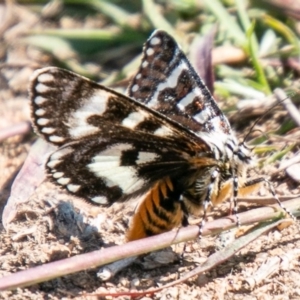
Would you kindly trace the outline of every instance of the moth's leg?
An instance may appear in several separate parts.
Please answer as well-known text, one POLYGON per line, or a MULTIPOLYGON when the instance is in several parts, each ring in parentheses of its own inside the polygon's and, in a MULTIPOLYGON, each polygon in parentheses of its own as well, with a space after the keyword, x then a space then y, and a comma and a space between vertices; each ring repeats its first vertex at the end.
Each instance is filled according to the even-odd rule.
MULTIPOLYGON (((181 222, 182 227, 185 227, 189 225, 188 221, 188 217, 189 213, 185 205, 183 200, 183 196, 181 195, 179 200, 180 200, 181 209, 183 213, 182 224, 181 222)), ((187 242, 185 242, 182 250, 180 256, 179 260, 181 265, 183 263, 184 255, 186 251, 187 242)))
POLYGON ((237 174, 237 170, 233 170, 233 175, 234 173, 233 180, 233 197, 229 199, 231 200, 232 198, 233 202, 233 211, 236 218, 236 224, 239 228, 240 226, 240 220, 238 214, 238 207, 237 200, 238 196, 243 196, 249 194, 258 188, 261 183, 262 183, 263 179, 264 178, 257 178, 249 180, 244 183, 242 187, 239 187, 239 182, 237 174))
POLYGON ((246 182, 243 187, 239 187, 238 182, 238 177, 236 176, 234 176, 233 181, 233 197, 231 198, 233 203, 233 212, 236 218, 236 224, 239 228, 240 226, 240 220, 238 214, 238 207, 237 200, 238 196, 243 196, 248 194, 252 192, 258 188, 258 186, 265 180, 262 178, 258 178, 252 179, 246 182))
MULTIPOLYGON (((238 214, 238 207, 237 200, 238 196, 243 196, 248 194, 252 192, 257 189, 260 184, 264 181, 264 178, 258 178, 252 179, 244 183, 243 187, 239 187, 238 177, 234 175, 233 178, 233 182, 232 183, 228 181, 222 187, 217 198, 213 201, 213 205, 217 205, 224 201, 227 197, 227 196, 231 194, 231 190, 233 190, 232 194, 234 194, 230 198, 231 208, 233 209, 233 213, 236 219, 236 224, 239 228, 240 224, 240 220, 238 214)), ((233 172, 233 174, 236 174, 236 172, 233 172)))
POLYGON ((240 220, 238 214, 238 210, 237 199, 239 190, 238 181, 238 177, 235 175, 233 178, 233 209, 234 215, 236 219, 236 224, 239 228, 240 226, 240 220))
POLYGON ((220 174, 218 169, 215 169, 212 173, 210 179, 210 183, 208 186, 206 196, 203 202, 203 214, 202 219, 199 225, 199 239, 203 238, 202 237, 203 229, 205 225, 208 208, 208 207, 212 205, 211 199, 214 191, 216 181, 220 174))
POLYGON ((273 197, 276 201, 280 208, 291 218, 296 222, 296 218, 283 204, 280 200, 275 190, 273 185, 270 181, 263 177, 258 177, 260 178, 251 179, 246 182, 245 182, 243 187, 239 189, 239 195, 244 195, 248 194, 254 190, 256 189, 259 184, 266 183, 273 197))

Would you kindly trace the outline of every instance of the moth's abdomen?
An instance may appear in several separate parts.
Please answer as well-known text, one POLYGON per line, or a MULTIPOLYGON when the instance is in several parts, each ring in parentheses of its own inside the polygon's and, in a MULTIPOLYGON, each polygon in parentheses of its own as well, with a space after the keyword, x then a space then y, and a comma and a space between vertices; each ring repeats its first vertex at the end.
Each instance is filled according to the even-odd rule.
POLYGON ((138 207, 131 221, 130 227, 126 236, 128 241, 136 240, 166 232, 182 225, 185 219, 181 204, 179 200, 181 193, 174 186, 172 182, 169 178, 167 178, 155 184, 153 188, 149 191, 138 207))

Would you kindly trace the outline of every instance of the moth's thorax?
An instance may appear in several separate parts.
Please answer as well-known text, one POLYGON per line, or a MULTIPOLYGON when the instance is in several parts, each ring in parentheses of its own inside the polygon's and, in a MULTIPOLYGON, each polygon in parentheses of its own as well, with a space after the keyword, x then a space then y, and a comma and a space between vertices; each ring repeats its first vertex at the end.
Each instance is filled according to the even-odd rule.
POLYGON ((209 132, 210 133, 202 132, 197 135, 208 144, 215 159, 219 161, 236 163, 237 164, 247 164, 251 165, 252 157, 252 152, 250 148, 243 142, 239 143, 234 133, 230 131, 230 135, 219 131, 209 132))
MULTIPOLYGON (((201 133, 201 137, 209 146, 211 150, 211 156, 207 158, 208 163, 204 167, 204 164, 199 165, 198 171, 190 178, 189 187, 184 195, 185 204, 189 211, 197 215, 201 213, 204 201, 207 196, 208 191, 211 191, 210 199, 212 204, 216 205, 233 196, 235 177, 238 182, 238 189, 244 187, 247 175, 247 171, 252 164, 252 154, 251 150, 244 142, 238 143, 237 139, 233 133, 229 135, 219 132, 213 132, 209 134, 201 133)), ((198 153, 199 158, 203 156, 203 153, 198 153)))

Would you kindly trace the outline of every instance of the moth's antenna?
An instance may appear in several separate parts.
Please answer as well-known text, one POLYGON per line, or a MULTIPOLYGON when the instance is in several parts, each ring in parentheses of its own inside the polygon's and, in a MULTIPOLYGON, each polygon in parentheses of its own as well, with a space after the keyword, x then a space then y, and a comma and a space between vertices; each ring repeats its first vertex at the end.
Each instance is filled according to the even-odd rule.
MULTIPOLYGON (((298 111, 294 114, 293 115, 291 111, 296 110, 291 100, 285 93, 282 89, 275 89, 274 94, 277 100, 277 102, 270 106, 268 110, 257 119, 251 127, 250 130, 243 140, 244 144, 249 135, 260 120, 275 107, 279 104, 283 103, 284 101, 284 105, 286 109, 292 117, 296 123, 300 126, 300 115, 298 111)), ((295 222, 297 221, 296 217, 282 204, 276 192, 274 187, 270 181, 263 177, 262 177, 252 181, 247 182, 246 181, 245 186, 250 186, 254 183, 265 182, 268 186, 269 190, 271 193, 273 197, 281 209, 295 222)))
MULTIPOLYGON (((264 132, 260 129, 255 129, 251 132, 253 132, 257 131, 261 133, 262 136, 266 138, 267 141, 268 136, 266 132, 264 132)), ((247 146, 251 149, 252 152, 258 145, 252 146, 251 144, 250 148, 249 145, 247 146)), ((246 139, 244 139, 242 143, 243 144, 244 144, 246 139)))

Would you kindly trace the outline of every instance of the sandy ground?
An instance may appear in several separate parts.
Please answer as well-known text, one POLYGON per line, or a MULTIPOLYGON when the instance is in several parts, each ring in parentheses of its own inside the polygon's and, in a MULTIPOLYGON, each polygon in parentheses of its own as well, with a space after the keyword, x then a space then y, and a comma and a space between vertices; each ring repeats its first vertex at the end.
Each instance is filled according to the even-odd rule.
MULTIPOLYGON (((38 187, 30 197, 17 206, 16 213, 7 225, 7 231, 0 223, 0 277, 49 262, 114 245, 123 243, 125 232, 134 209, 134 205, 116 205, 107 209, 91 206, 79 199, 72 198, 46 180, 38 183, 38 187)), ((300 277, 299 260, 300 252, 299 229, 295 224, 281 231, 273 231, 253 242, 225 263, 202 275, 186 282, 164 290, 155 295, 152 299, 300 299, 300 277), (274 271, 266 275, 265 270, 273 270, 271 264, 274 258, 279 260, 275 262, 274 271)), ((23 164, 36 138, 28 124, 30 117, 27 87, 29 78, 33 70, 41 66, 54 64, 50 57, 36 49, 13 41, 31 26, 27 17, 28 11, 22 11, 23 15, 20 19, 23 23, 22 27, 12 19, 5 24, 4 38, 1 42, 6 48, 1 47, 0 58, 2 65, 0 72, 0 207, 1 216, 6 204, 15 178, 23 164)), ((97 269, 90 270, 62 277, 29 287, 0 293, 0 299, 81 299, 83 293, 90 293, 107 290, 116 292, 131 289, 141 290, 171 282, 193 268, 215 252, 216 237, 202 238, 201 243, 193 242, 188 244, 183 264, 178 263, 182 248, 182 244, 166 251, 168 259, 158 267, 156 255, 146 256, 130 267, 122 271, 108 282, 102 282, 96 277, 97 269)), ((278 195, 298 194, 299 190, 296 184, 282 172, 274 179, 278 195)), ((269 116, 259 127, 267 131, 277 126, 288 115, 281 111, 269 116)), ((265 177, 278 169, 278 163, 272 163, 268 167, 257 171, 265 177)), ((288 144, 287 138, 280 142, 280 137, 269 140, 269 145, 280 147, 288 144)), ((221 208, 216 209, 211 216, 215 217, 228 214, 228 203, 221 208)), ((239 126, 239 133, 242 137, 246 127, 239 126)), ((248 209, 247 205, 243 205, 242 210, 248 209)), ((295 155, 290 152, 289 159, 295 155)), ((0 6, 0 13, 4 8, 0 6)))

